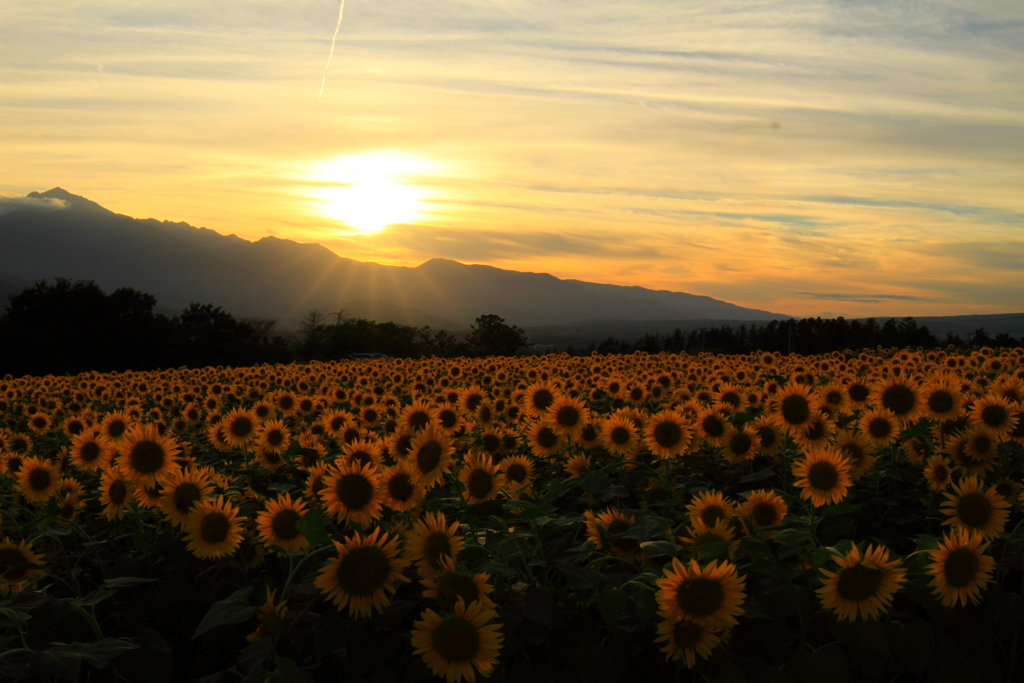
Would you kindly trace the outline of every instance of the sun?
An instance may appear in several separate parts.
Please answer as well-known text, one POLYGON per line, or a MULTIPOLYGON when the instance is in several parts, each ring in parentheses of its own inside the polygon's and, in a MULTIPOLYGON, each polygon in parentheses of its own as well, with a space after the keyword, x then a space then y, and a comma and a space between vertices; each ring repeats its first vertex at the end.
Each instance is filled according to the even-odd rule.
POLYGON ((362 233, 369 234, 378 232, 390 225, 415 221, 421 214, 426 191, 404 181, 416 174, 422 173, 429 165, 424 162, 405 155, 387 152, 338 157, 318 166, 310 176, 328 185, 314 193, 322 203, 318 210, 324 215, 341 222, 362 233))

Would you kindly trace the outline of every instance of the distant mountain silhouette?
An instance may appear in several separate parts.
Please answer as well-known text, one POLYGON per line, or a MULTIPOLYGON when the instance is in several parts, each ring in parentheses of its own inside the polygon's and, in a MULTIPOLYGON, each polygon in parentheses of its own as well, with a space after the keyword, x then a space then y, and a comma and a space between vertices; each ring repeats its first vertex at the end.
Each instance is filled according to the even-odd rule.
POLYGON ((467 265, 444 259, 432 259, 414 268, 389 266, 341 258, 323 246, 270 237, 253 242, 184 223, 134 218, 114 213, 87 199, 58 188, 27 196, 39 200, 39 208, 17 206, 0 216, 0 289, 42 278, 92 279, 108 292, 118 287, 132 287, 155 295, 163 308, 182 309, 193 301, 218 305, 238 316, 267 317, 292 326, 310 309, 334 311, 345 307, 350 315, 441 329, 465 329, 479 314, 494 313, 519 326, 558 325, 587 320, 768 320, 788 317, 691 294, 559 279, 549 274, 510 271, 482 265, 467 265), (54 200, 64 203, 64 208, 53 209, 54 200))

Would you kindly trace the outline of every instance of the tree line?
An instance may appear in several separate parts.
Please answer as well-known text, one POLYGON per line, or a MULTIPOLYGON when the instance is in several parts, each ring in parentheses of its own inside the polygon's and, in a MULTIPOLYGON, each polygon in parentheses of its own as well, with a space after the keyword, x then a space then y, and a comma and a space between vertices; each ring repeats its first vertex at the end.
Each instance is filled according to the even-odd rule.
POLYGON ((461 340, 449 332, 348 317, 341 311, 330 317, 313 310, 304 318, 299 336, 276 332, 276 321, 254 318, 237 318, 214 304, 194 302, 178 314, 169 316, 156 312, 156 297, 132 288, 120 288, 107 294, 93 281, 58 278, 52 282, 43 279, 10 297, 0 321, 0 375, 59 375, 93 371, 149 370, 176 367, 235 366, 344 358, 353 353, 377 352, 396 357, 516 355, 530 345, 524 331, 493 314, 479 316, 466 337, 461 340))

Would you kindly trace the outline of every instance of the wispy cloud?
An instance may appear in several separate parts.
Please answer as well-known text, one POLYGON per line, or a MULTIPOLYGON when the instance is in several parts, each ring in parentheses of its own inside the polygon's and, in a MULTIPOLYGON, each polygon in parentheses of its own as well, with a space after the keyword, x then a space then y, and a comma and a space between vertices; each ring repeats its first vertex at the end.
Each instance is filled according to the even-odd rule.
POLYGON ((66 202, 56 199, 40 197, 16 196, 6 196, 0 195, 0 215, 2 215, 16 211, 51 211, 60 210, 66 208, 66 202))

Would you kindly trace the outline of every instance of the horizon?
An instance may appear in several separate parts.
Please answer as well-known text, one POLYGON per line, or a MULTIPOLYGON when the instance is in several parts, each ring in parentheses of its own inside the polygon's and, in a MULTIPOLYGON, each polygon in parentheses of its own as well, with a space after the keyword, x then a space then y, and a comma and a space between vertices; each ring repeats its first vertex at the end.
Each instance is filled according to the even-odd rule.
POLYGON ((414 267, 435 258, 585 281, 689 293, 795 317, 889 318, 1017 313, 1024 282, 1024 93, 1023 7, 991 2, 933 4, 925 7, 839 2, 695 5, 611 2, 549 6, 533 2, 423 4, 349 1, 334 42, 339 6, 332 0, 254 4, 87 0, 75 4, 18 0, 0 5, 0 109, 0 214, 30 193, 58 186, 123 215, 191 224, 252 241, 271 236, 320 245, 355 261, 414 267))

